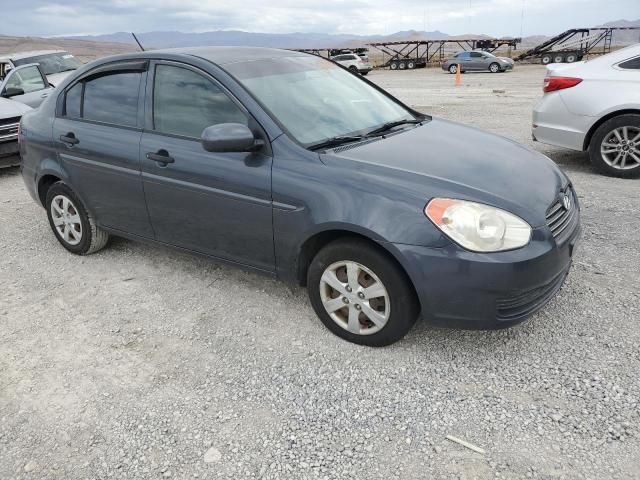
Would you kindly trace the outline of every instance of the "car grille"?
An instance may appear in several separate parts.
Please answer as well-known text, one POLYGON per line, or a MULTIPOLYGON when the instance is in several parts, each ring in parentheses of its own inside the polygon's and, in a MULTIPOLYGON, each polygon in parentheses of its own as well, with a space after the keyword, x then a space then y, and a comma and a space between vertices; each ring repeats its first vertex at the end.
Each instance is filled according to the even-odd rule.
POLYGON ((571 235, 577 226, 579 219, 579 209, 575 192, 569 184, 565 190, 560 192, 558 199, 548 210, 546 217, 547 224, 558 245, 564 243, 571 235))
POLYGON ((11 118, 0 119, 0 142, 3 142, 13 140, 17 138, 20 117, 13 117, 11 118))
POLYGON ((568 268, 552 280, 552 281, 545 285, 513 296, 501 298, 497 300, 497 316, 499 320, 507 321, 520 319, 528 316, 544 306, 561 288, 568 273, 568 268))

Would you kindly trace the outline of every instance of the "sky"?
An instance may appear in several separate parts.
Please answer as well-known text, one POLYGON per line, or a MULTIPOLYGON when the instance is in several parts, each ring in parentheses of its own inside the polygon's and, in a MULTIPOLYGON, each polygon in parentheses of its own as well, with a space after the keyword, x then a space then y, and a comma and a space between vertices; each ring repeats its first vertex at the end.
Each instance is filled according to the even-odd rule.
POLYGON ((303 32, 360 34, 364 35, 393 33, 404 30, 436 30, 453 35, 472 33, 496 36, 514 36, 558 33, 568 28, 592 26, 619 19, 635 20, 640 18, 640 0, 386 0, 380 1, 364 0, 98 0, 47 1, 43 0, 0 0, 0 10, 5 18, 0 23, 0 34, 11 35, 52 36, 99 34, 127 31, 139 32, 164 31, 199 32, 215 30, 241 30, 254 32, 281 33, 303 32))

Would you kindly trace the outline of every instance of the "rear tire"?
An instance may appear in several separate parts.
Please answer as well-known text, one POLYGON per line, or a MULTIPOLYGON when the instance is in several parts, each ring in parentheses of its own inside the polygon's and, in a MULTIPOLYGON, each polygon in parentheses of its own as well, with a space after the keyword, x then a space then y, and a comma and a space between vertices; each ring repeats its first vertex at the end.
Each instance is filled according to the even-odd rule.
POLYGON ((352 65, 353 66, 348 67, 349 71, 353 72, 351 73, 357 74, 359 73, 358 68, 356 66, 352 65))
POLYGON ((552 63, 553 57, 551 54, 546 54, 541 57, 541 64, 546 65, 552 63))
POLYGON ((391 62, 389 66, 391 70, 397 70, 398 68, 398 62, 394 62, 396 61, 392 62, 391 62))
POLYGON ((63 247, 72 253, 79 255, 87 255, 97 252, 106 246, 109 236, 106 232, 96 226, 95 220, 89 215, 81 201, 69 187, 62 182, 56 182, 47 190, 45 205, 50 226, 54 234, 63 247))
POLYGON ((591 139, 589 147, 589 157, 596 170, 605 175, 621 178, 635 178, 640 176, 640 114, 627 114, 611 118, 598 127, 591 139))
POLYGON ((387 254, 366 241, 353 239, 343 239, 332 242, 319 251, 310 264, 307 277, 307 287, 311 303, 316 313, 325 326, 336 335, 352 343, 376 347, 390 345, 405 336, 417 320, 419 309, 419 305, 414 291, 405 273, 387 254), (336 279, 338 290, 328 284, 335 284, 336 279), (349 269, 355 274, 350 278, 348 273, 349 269), (377 287, 372 289, 367 292, 366 287, 377 287))
POLYGON ((407 63, 407 68, 410 69, 415 69, 415 62, 411 61, 407 63))
POLYGON ((566 55, 565 60, 566 63, 572 63, 576 62, 578 58, 577 54, 573 53, 570 53, 566 55))
POLYGON ((456 64, 453 64, 449 66, 448 70, 450 74, 455 74, 457 72, 457 68, 458 68, 456 64))
POLYGON ((407 65, 405 62, 400 62, 399 65, 399 69, 401 70, 405 70, 407 65))
POLYGON ((553 63, 563 63, 565 59, 564 55, 562 54, 555 54, 553 58, 553 63))

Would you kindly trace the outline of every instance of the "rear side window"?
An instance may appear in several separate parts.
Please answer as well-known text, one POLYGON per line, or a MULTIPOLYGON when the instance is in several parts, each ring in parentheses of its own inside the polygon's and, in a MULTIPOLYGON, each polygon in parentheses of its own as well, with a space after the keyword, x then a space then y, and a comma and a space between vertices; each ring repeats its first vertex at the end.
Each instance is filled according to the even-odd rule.
POLYGON ((481 53, 477 52, 470 52, 470 56, 474 58, 479 58, 484 56, 481 53))
POLYGON ((232 101, 220 87, 202 75, 188 69, 166 65, 158 65, 155 72, 153 113, 154 129, 158 132, 196 138, 200 138, 204 129, 210 126, 225 123, 235 123, 248 124, 248 119, 244 112, 232 101))
POLYGON ((126 126, 137 126, 138 98, 141 74, 137 72, 127 72, 101 76, 85 82, 82 116, 84 119, 126 126))
POLYGON ((640 57, 636 57, 636 58, 631 59, 623 62, 617 65, 621 68, 624 69, 640 70, 640 57))
POLYGON ((73 87, 67 91, 66 95, 65 104, 65 115, 69 117, 76 118, 81 118, 81 105, 82 99, 83 83, 78 83, 73 87))
POLYGON ((88 80, 79 82, 66 92, 65 105, 65 115, 69 117, 101 122, 120 126, 133 127, 137 126, 138 101, 141 78, 141 72, 120 71, 109 74, 89 78, 88 80))

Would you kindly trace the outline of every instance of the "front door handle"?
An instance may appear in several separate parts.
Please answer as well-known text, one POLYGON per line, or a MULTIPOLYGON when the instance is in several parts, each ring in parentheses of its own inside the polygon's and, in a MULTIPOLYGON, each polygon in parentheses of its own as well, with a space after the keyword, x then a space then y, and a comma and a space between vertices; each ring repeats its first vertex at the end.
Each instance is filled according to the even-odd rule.
POLYGON ((174 163, 175 159, 169 155, 168 151, 161 149, 156 152, 149 152, 146 154, 146 158, 159 163, 164 164, 174 163))
POLYGON ((78 144, 79 140, 76 138, 74 132, 70 132, 65 135, 61 135, 59 138, 62 142, 66 144, 70 147, 78 144))

